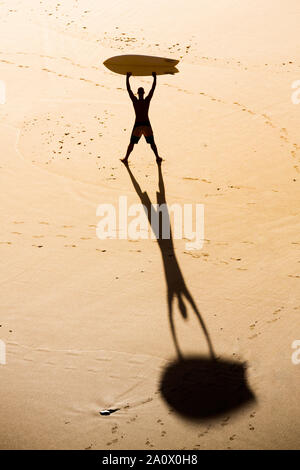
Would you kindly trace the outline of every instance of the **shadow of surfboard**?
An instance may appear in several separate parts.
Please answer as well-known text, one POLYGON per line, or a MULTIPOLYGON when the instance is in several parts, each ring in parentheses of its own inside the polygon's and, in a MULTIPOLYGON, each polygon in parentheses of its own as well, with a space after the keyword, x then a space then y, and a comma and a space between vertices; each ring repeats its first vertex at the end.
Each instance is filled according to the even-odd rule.
POLYGON ((221 358, 213 359, 207 356, 200 356, 196 355, 178 359, 168 365, 164 370, 160 380, 160 393, 169 406, 184 418, 191 420, 206 420, 220 417, 226 413, 235 412, 247 405, 252 404, 256 401, 255 396, 248 385, 246 374, 247 371, 246 364, 221 358))

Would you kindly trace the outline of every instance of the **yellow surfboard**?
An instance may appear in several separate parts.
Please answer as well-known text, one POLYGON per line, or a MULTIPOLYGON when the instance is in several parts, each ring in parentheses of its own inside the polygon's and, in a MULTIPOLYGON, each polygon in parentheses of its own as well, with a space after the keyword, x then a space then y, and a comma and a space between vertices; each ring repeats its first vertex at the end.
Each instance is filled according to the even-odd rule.
POLYGON ((150 76, 154 71, 158 75, 170 74, 174 74, 180 71, 174 66, 178 64, 179 60, 171 59, 167 58, 143 55, 122 55, 118 56, 112 57, 102 62, 106 67, 113 72, 125 75, 130 72, 135 76, 150 76))

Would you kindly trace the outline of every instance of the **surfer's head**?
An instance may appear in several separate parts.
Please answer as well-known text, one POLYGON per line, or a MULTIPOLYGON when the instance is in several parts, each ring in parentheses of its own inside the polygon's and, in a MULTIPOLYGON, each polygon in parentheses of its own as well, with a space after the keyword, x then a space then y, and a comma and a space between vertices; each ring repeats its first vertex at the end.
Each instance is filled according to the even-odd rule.
POLYGON ((137 92, 140 99, 142 99, 144 95, 145 92, 143 87, 139 87, 137 92))

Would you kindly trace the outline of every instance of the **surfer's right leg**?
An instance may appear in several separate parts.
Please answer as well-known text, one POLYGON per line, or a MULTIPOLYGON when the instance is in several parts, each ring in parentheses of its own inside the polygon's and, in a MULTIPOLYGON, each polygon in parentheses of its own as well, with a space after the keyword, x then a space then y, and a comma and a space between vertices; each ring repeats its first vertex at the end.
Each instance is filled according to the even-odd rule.
POLYGON ((126 154, 124 158, 120 160, 124 163, 126 163, 128 160, 129 156, 132 151, 134 147, 134 143, 132 142, 130 142, 129 146, 128 146, 126 154))
POLYGON ((124 158, 120 160, 124 163, 127 163, 129 156, 133 149, 135 144, 137 144, 140 138, 140 135, 134 135, 134 133, 137 134, 134 129, 131 136, 130 142, 128 147, 127 152, 124 158))

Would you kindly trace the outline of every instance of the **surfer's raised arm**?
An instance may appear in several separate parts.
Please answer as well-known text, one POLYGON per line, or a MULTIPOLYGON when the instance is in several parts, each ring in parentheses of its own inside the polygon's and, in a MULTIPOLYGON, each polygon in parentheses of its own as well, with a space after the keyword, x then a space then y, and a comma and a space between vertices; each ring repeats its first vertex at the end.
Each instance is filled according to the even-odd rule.
POLYGON ((148 100, 151 100, 156 86, 156 72, 152 72, 153 80, 153 84, 151 89, 147 97, 148 100))
POLYGON ((135 98, 130 86, 129 79, 132 74, 130 73, 132 72, 127 72, 126 77, 126 84, 127 90, 132 101, 133 100, 135 99, 135 98))

